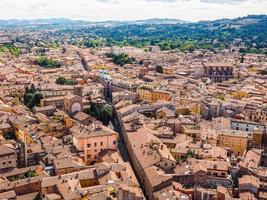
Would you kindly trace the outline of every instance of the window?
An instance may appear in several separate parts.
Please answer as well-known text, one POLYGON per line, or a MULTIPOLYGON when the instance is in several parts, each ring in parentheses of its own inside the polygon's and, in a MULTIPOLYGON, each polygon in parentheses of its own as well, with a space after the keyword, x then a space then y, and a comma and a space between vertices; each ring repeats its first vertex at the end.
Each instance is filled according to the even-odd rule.
POLYGON ((95 148, 97 146, 97 142, 95 142, 94 144, 95 148))
POLYGON ((103 142, 100 142, 100 145, 103 146, 103 142))
POLYGON ((114 140, 113 142, 114 146, 116 144, 116 140, 114 140))
POLYGON ((90 148, 91 146, 91 144, 87 144, 87 148, 90 148))
POLYGON ((7 163, 4 162, 1 164, 5 165, 7 163))

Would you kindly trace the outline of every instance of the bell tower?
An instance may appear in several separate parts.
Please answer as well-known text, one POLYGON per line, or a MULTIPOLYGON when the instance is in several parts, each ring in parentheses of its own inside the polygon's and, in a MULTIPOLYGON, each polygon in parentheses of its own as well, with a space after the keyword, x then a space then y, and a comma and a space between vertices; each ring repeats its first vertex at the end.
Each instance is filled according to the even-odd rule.
POLYGON ((83 86, 81 85, 75 85, 74 88, 74 95, 76 95, 82 97, 83 91, 83 86))

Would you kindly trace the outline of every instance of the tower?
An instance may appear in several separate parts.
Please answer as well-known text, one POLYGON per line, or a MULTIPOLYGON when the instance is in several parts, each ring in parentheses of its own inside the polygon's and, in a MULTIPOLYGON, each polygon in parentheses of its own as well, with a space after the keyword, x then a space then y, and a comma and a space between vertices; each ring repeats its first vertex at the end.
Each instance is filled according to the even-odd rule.
POLYGON ((81 85, 75 85, 74 88, 74 95, 76 95, 82 97, 83 91, 83 86, 81 85))
POLYGON ((70 115, 72 115, 78 112, 83 111, 82 97, 81 96, 73 95, 68 95, 64 97, 64 110, 70 115))

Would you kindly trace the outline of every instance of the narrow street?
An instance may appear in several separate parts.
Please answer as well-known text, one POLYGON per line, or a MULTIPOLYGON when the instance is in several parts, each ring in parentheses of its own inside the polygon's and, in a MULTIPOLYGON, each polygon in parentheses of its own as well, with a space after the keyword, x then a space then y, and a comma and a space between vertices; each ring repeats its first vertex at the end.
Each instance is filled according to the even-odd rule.
POLYGON ((119 134, 118 148, 124 161, 128 162, 132 162, 131 161, 127 148, 125 144, 121 130, 121 127, 119 127, 119 124, 116 118, 115 117, 112 119, 112 123, 114 127, 114 131, 118 132, 119 134))

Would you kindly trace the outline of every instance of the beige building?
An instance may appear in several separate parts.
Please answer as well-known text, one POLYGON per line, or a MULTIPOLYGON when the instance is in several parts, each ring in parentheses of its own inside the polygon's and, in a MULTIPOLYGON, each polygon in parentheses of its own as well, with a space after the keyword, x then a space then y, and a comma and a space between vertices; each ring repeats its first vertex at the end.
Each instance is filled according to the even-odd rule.
POLYGON ((70 115, 72 115, 78 112, 84 111, 83 110, 83 105, 82 98, 81 96, 73 95, 68 95, 64 97, 64 110, 70 115))
POLYGON ((242 156, 246 150, 247 150, 248 146, 249 137, 247 132, 237 131, 231 131, 229 130, 228 132, 226 131, 218 135, 218 146, 228 148, 230 148, 233 153, 238 156, 242 156))
POLYGON ((16 168, 17 164, 17 160, 16 149, 12 144, 2 144, 0 147, 0 169, 16 168))
POLYGON ((70 129, 70 131, 73 136, 73 143, 79 152, 80 152, 83 159, 86 164, 90 164, 95 163, 98 159, 98 154, 104 150, 106 149, 113 150, 117 150, 118 138, 118 134, 112 130, 106 127, 101 124, 97 124, 93 123, 92 125, 88 126, 82 126, 76 125, 70 129))

